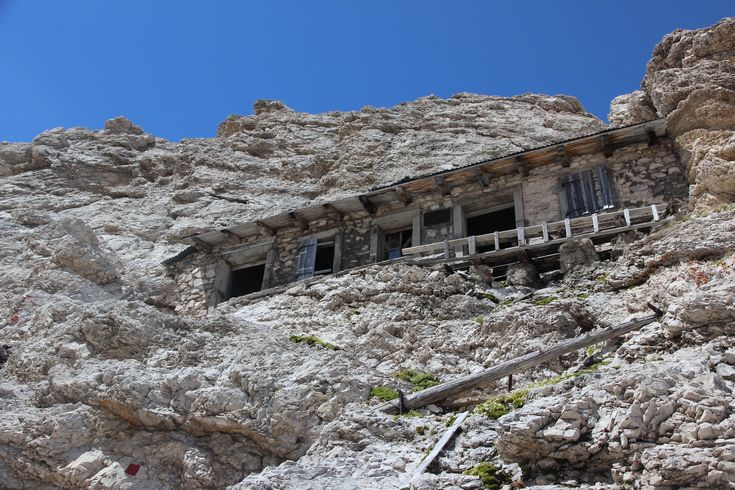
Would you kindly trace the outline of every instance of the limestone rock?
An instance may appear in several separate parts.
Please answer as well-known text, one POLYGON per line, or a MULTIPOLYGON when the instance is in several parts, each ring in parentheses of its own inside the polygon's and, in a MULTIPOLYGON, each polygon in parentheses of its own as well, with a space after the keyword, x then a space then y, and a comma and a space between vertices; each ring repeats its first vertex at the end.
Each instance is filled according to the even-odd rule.
POLYGON ((641 90, 637 90, 631 93, 619 96, 613 99, 608 116, 611 127, 620 127, 653 120, 659 117, 655 108, 647 93, 641 90))
POLYGON ((581 268, 589 266, 597 262, 599 258, 594 246, 591 240, 587 238, 569 240, 562 244, 559 250, 560 269, 563 274, 567 274, 581 268))
MULTIPOLYGON (((604 274, 591 278, 579 273, 574 289, 550 279, 539 293, 550 301, 535 302, 524 288, 487 283, 488 276, 397 264, 367 267, 257 300, 233 299, 205 317, 177 302, 179 288, 189 290, 192 306, 204 295, 193 286, 211 271, 191 270, 184 285, 174 282, 160 262, 188 249, 178 239, 204 229, 215 229, 347 195, 416 175, 450 168, 599 131, 605 127, 572 97, 528 94, 510 98, 458 94, 446 100, 431 96, 390 108, 367 107, 350 113, 303 114, 274 101, 258 101, 254 116, 232 116, 220 125, 217 138, 169 142, 146 133, 124 117, 108 121, 102 130, 52 128, 28 143, 0 143, 0 406, 0 480, 6 488, 394 488, 477 487, 479 479, 460 473, 487 460, 531 485, 571 483, 587 489, 621 485, 727 487, 735 483, 733 377, 735 209, 724 207, 682 218, 626 244, 617 261, 595 264, 604 274), (495 421, 474 413, 437 464, 439 474, 410 481, 414 469, 451 420, 451 409, 470 409, 500 386, 474 391, 437 409, 395 418, 378 412, 370 390, 378 385, 413 391, 413 384, 396 378, 396 371, 411 369, 449 381, 588 331, 647 314, 646 302, 656 303, 665 313, 658 322, 592 351, 593 360, 607 355, 611 365, 580 373, 590 351, 575 352, 513 376, 517 387, 535 383, 525 406, 495 421), (292 335, 313 335, 340 348, 335 350, 292 342, 292 335)), ((731 190, 731 19, 708 30, 674 33, 656 50, 642 93, 618 100, 614 123, 648 117, 648 100, 667 121, 688 166, 694 204, 700 210, 728 201, 731 190)), ((569 269, 596 260, 589 244, 576 243, 563 253, 569 269)))
POLYGON ((509 285, 515 286, 536 287, 539 283, 539 275, 535 266, 529 262, 520 262, 509 266, 506 275, 506 279, 509 285))
POLYGON ((649 115, 655 112, 666 118, 668 130, 675 139, 681 160, 688 170, 688 178, 693 187, 689 202, 693 210, 702 211, 735 201, 735 141, 732 137, 735 133, 735 18, 727 18, 710 27, 692 31, 678 30, 664 37, 654 50, 642 84, 642 91, 616 98, 611 106, 610 119, 613 124, 624 124, 649 115))
POLYGON ((105 130, 112 134, 142 134, 145 132, 140 127, 134 124, 128 119, 122 116, 120 116, 115 118, 107 120, 105 123, 105 130))
POLYGON ((58 267, 67 269, 97 284, 106 284, 116 279, 119 273, 108 253, 101 250, 99 242, 94 231, 81 220, 77 219, 63 219, 57 223, 49 235, 53 237, 48 244, 51 250, 51 260, 58 267))

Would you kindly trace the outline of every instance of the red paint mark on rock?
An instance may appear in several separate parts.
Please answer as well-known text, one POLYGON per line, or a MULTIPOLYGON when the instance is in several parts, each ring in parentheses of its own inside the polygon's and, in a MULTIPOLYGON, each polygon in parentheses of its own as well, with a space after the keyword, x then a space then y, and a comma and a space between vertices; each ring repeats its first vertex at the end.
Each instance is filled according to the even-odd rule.
POLYGON ((140 469, 140 465, 130 463, 127 467, 125 471, 125 473, 129 475, 134 476, 137 474, 140 469))
POLYGON ((10 318, 11 323, 15 324, 16 323, 18 322, 20 317, 19 316, 18 314, 13 314, 10 318))

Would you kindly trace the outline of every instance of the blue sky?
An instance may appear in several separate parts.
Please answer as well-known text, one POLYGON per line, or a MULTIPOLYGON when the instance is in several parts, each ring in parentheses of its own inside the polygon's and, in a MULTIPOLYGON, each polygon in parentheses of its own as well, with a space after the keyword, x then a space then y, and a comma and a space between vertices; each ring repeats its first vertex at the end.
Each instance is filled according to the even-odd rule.
POLYGON ((461 91, 505 96, 529 92, 574 94, 594 114, 605 120, 612 97, 638 89, 653 48, 663 35, 678 27, 690 29, 707 26, 735 12, 733 1, 553 1, 379 0, 284 1, 94 0, 0 0, 0 141, 28 141, 43 130, 57 126, 101 128, 106 119, 123 114, 153 134, 170 139, 214 136, 218 124, 230 114, 251 114, 254 99, 279 99, 296 110, 307 112, 356 110, 366 105, 389 106, 430 94, 446 97, 461 91))

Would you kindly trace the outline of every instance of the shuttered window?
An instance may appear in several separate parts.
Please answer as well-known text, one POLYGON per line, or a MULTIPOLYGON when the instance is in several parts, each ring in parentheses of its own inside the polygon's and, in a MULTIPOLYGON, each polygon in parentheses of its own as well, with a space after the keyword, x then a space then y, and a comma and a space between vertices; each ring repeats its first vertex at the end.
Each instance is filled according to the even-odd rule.
POLYGON ((297 281, 314 275, 314 269, 316 257, 317 241, 317 237, 310 237, 301 241, 299 245, 298 258, 298 264, 297 281))
POLYGON ((566 218, 570 218, 593 213, 612 208, 614 207, 613 196, 608 174, 608 170, 604 167, 598 167, 593 169, 568 175, 562 178, 561 183, 567 206, 566 218))

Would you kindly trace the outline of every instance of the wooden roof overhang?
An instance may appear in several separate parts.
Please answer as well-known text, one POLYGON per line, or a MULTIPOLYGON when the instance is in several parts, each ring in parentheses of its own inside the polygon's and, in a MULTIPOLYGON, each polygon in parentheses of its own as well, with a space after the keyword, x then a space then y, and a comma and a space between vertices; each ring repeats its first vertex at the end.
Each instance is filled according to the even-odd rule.
POLYGON ((363 211, 374 214, 380 205, 400 201, 406 205, 410 204, 413 194, 440 192, 445 195, 450 193, 451 188, 476 181, 485 188, 492 179, 505 175, 516 173, 526 176, 534 169, 555 163, 568 166, 572 157, 601 152, 610 157, 615 149, 641 142, 648 142, 651 146, 661 137, 666 135, 666 127, 664 118, 623 127, 611 129, 586 136, 471 164, 463 167, 434 173, 415 178, 407 179, 357 195, 324 203, 317 204, 217 230, 212 230, 182 238, 182 242, 189 243, 202 250, 207 251, 233 236, 241 238, 258 234, 275 235, 280 228, 300 227, 305 230, 310 222, 331 216, 336 217, 363 211))

